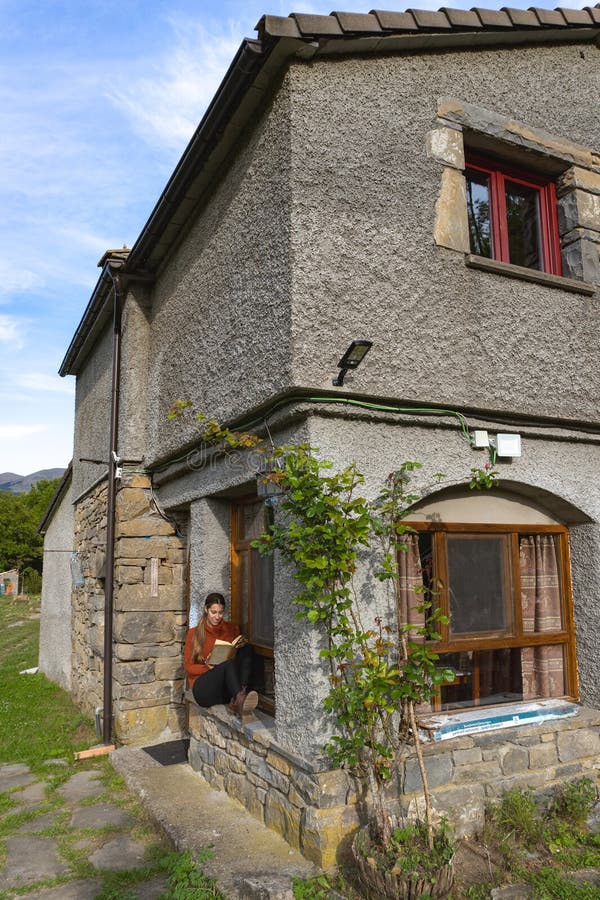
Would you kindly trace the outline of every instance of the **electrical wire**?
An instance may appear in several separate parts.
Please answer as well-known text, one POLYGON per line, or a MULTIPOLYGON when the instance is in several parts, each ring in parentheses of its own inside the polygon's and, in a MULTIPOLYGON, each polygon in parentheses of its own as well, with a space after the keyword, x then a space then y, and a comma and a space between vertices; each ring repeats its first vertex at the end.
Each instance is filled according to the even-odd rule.
MULTIPOLYGON (((276 410, 293 402, 330 403, 348 405, 375 411, 403 414, 419 414, 454 417, 458 420, 462 434, 471 447, 472 441, 465 416, 455 410, 443 408, 417 407, 404 407, 381 404, 335 395, 315 397, 300 395, 291 395, 275 403, 263 414, 236 426, 236 431, 243 431, 260 424, 265 425, 272 444, 272 440, 267 424, 267 420, 276 410)), ((187 459, 192 449, 183 455, 169 460, 154 468, 152 472, 160 472, 172 465, 187 459)))

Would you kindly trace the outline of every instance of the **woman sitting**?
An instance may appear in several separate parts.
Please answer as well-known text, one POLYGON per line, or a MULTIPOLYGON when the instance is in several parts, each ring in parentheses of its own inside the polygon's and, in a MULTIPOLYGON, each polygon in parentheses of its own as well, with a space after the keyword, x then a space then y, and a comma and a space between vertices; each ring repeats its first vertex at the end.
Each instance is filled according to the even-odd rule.
POLYGON ((206 596, 203 615, 195 628, 190 628, 186 638, 184 657, 185 671, 196 702, 204 708, 227 702, 232 713, 242 718, 257 706, 258 694, 248 689, 252 665, 252 649, 243 637, 237 645, 239 649, 233 658, 214 666, 210 664, 210 656, 216 640, 231 642, 241 634, 238 626, 224 619, 225 599, 220 593, 211 593, 206 596))

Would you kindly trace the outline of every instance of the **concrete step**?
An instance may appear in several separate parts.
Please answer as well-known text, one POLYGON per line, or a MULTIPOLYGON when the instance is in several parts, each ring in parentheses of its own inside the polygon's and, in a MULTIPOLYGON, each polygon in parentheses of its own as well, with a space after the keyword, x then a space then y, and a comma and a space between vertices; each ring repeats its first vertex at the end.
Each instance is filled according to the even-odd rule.
POLYGON ((291 881, 293 876, 308 877, 317 873, 316 867, 285 842, 281 836, 258 821, 240 804, 225 793, 213 789, 188 764, 162 765, 140 748, 122 747, 111 753, 111 762, 131 790, 136 793, 151 817, 173 843, 177 850, 194 852, 207 847, 212 849, 213 857, 203 865, 203 872, 215 879, 223 894, 232 900, 258 898, 264 900, 292 900, 291 881))

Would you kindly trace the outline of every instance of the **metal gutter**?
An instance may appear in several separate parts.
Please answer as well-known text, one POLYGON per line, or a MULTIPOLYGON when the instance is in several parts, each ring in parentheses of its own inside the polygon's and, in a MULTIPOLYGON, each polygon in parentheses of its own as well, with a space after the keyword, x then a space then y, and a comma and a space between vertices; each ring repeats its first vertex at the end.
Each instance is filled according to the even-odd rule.
POLYGON ((105 264, 84 313, 67 350, 59 369, 59 375, 64 376, 78 373, 75 365, 85 344, 89 344, 107 318, 107 304, 109 299, 110 285, 110 277, 108 271, 108 264, 105 264))
POLYGON ((73 462, 71 461, 65 471, 51 499, 37 530, 38 534, 45 535, 48 526, 54 515, 54 514, 66 492, 68 485, 72 477, 73 462))
POLYGON ((108 473, 108 481, 105 571, 104 637, 103 708, 103 741, 106 746, 112 743, 112 719, 113 617, 115 544, 115 521, 117 472, 118 458, 117 454, 118 434, 121 349, 121 322, 123 287, 119 272, 111 270, 111 264, 107 262, 107 269, 113 288, 113 346, 108 473))

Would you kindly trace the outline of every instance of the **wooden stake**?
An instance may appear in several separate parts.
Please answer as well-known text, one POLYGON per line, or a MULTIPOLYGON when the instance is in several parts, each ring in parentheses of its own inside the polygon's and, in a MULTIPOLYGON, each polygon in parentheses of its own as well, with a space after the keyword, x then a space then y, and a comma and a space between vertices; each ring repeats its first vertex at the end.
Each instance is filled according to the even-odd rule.
POLYGON ((99 756, 105 755, 116 749, 115 744, 108 744, 104 745, 100 745, 81 751, 75 752, 74 757, 76 761, 99 756))

